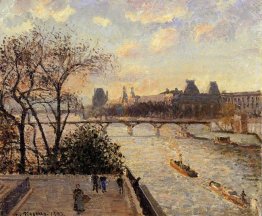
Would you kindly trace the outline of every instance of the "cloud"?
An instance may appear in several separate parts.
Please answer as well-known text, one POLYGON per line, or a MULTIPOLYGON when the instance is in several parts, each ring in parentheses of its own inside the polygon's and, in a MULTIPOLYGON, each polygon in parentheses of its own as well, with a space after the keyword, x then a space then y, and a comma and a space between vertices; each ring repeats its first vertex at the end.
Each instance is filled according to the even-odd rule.
POLYGON ((121 45, 119 47, 116 52, 118 56, 125 57, 133 57, 137 55, 138 55, 140 46, 137 42, 131 41, 127 41, 125 42, 121 45))
POLYGON ((52 18, 57 22, 63 22, 67 21, 69 17, 75 13, 76 11, 74 8, 69 5, 68 1, 43 0, 39 1, 31 0, 15 0, 14 3, 10 9, 10 14, 22 16, 22 15, 31 14, 32 16, 33 17, 38 18, 43 20, 47 20, 51 17, 52 18))
POLYGON ((112 24, 111 20, 109 19, 98 16, 94 16, 96 17, 93 17, 93 22, 98 25, 105 27, 106 27, 112 24))
POLYGON ((178 34, 175 28, 164 28, 166 29, 161 29, 155 33, 154 34, 151 41, 150 46, 152 51, 157 53, 160 52, 161 52, 170 48, 175 44, 177 40, 178 34))
POLYGON ((65 22, 69 17, 75 13, 75 9, 72 8, 68 5, 67 5, 63 8, 56 9, 52 7, 52 6, 47 3, 50 1, 44 1, 41 3, 37 4, 30 10, 32 15, 38 18, 46 20, 47 19, 50 17, 51 17, 57 22, 65 22))
POLYGON ((71 8, 68 4, 66 7, 66 8, 63 9, 58 11, 52 12, 52 15, 51 16, 58 22, 65 22, 69 17, 75 13, 75 9, 71 8))
POLYGON ((226 0, 228 1, 222 0, 217 0, 216 3, 217 7, 220 11, 224 11, 229 8, 237 2, 237 0, 226 0))
POLYGON ((188 9, 192 15, 188 21, 188 22, 195 27, 191 30, 193 33, 195 41, 203 41, 203 40, 211 42, 218 40, 233 41, 238 39, 236 38, 243 33, 249 31, 249 34, 255 35, 253 31, 262 20, 261 13, 261 1, 253 0, 255 1, 233 0, 225 0, 209 1, 195 0, 188 3, 188 9))
POLYGON ((194 40, 198 42, 199 41, 203 39, 204 38, 208 38, 210 33, 213 31, 214 27, 212 25, 208 24, 201 24, 197 25, 194 29, 194 40))
POLYGON ((3 28, 5 32, 5 33, 9 34, 13 34, 20 33, 27 31, 33 28, 33 25, 31 21, 30 20, 26 20, 28 21, 25 21, 21 23, 18 25, 10 27, 5 25, 0 26, 0 28, 3 28))
POLYGON ((159 23, 164 23, 173 21, 173 19, 184 16, 187 14, 187 10, 185 6, 183 5, 177 5, 173 2, 171 2, 163 4, 159 2, 148 1, 138 6, 136 6, 135 10, 125 12, 125 16, 126 18, 133 22, 141 22, 142 24, 159 23))

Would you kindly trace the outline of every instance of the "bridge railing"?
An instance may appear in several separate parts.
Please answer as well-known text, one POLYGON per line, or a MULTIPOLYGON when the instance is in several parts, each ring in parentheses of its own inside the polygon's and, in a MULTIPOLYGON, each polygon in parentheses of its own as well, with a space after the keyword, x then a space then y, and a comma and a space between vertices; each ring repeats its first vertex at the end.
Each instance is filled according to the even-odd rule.
POLYGON ((145 185, 142 185, 134 186, 133 183, 136 179, 128 167, 126 167, 126 175, 131 183, 131 184, 133 187, 137 197, 140 203, 140 205, 143 210, 143 214, 147 216, 164 216, 166 215, 151 194, 148 189, 145 185))
POLYGON ((7 216, 10 212, 16 205, 27 192, 29 191, 30 187, 29 179, 28 177, 24 180, 7 194, 1 201, 0 199, 0 216, 7 216))

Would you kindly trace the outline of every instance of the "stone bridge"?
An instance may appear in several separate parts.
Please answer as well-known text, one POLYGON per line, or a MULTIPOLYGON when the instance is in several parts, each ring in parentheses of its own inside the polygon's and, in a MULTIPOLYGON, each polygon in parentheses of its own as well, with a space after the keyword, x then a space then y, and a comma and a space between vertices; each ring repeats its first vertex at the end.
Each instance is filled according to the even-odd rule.
MULTIPOLYGON (((163 125, 168 124, 175 124, 179 126, 180 126, 181 132, 187 133, 186 130, 188 125, 193 124, 202 124, 208 126, 209 128, 211 127, 211 123, 215 121, 213 120, 165 120, 157 119, 159 120, 153 119, 112 119, 108 120, 108 119, 104 120, 100 119, 93 119, 89 120, 71 121, 67 121, 67 124, 73 124, 78 126, 80 125, 89 124, 93 124, 100 125, 105 131, 110 124, 123 124, 127 126, 127 130, 128 134, 132 136, 133 134, 133 128, 138 125, 141 124, 149 124, 153 126, 155 131, 155 136, 160 136, 160 130, 163 125)), ((54 122, 41 122, 41 124, 43 124, 50 125, 56 123, 54 122)), ((37 123, 35 122, 30 122, 31 125, 37 123)))

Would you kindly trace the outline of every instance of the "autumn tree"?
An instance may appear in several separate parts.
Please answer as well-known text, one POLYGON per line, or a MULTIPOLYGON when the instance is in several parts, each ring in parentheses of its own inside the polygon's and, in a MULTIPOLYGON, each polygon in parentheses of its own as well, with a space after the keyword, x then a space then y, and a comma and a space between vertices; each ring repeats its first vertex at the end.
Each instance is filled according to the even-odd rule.
MULTIPOLYGON (((114 55, 106 53, 100 48, 91 45, 90 41, 74 41, 71 34, 59 31, 55 32, 52 32, 42 33, 44 39, 42 45, 43 49, 42 52, 43 54, 39 66, 39 71, 41 75, 40 79, 41 87, 45 89, 37 98, 37 104, 41 103, 44 107, 48 118, 54 130, 55 139, 52 153, 55 159, 57 158, 61 139, 69 116, 72 110, 79 106, 79 102, 76 96, 66 90, 66 85, 70 77, 74 76, 84 77, 91 74, 99 74, 114 70, 114 55)), ((33 115, 37 120, 37 112, 32 110, 33 115)))
POLYGON ((227 126, 230 125, 232 129, 233 128, 233 124, 234 116, 235 115, 237 110, 236 109, 235 105, 231 103, 227 103, 223 104, 220 110, 220 114, 221 116, 220 121, 221 121, 223 125, 227 126))
POLYGON ((35 91, 35 71, 39 65, 39 61, 41 58, 41 45, 38 32, 32 31, 30 37, 24 34, 18 36, 6 37, 3 41, 0 46, 0 110, 6 119, 10 119, 17 126, 19 134, 20 168, 19 170, 22 174, 25 170, 26 153, 25 132, 25 123, 29 108, 26 100, 32 96, 33 91, 35 91))
POLYGON ((40 131, 45 148, 47 158, 53 157, 56 161, 59 150, 60 143, 69 115, 79 104, 78 97, 66 89, 66 84, 71 76, 80 76, 83 80, 85 75, 102 73, 114 70, 114 56, 106 53, 101 49, 91 45, 92 41, 83 41, 73 40, 72 33, 54 30, 50 31, 46 31, 36 27, 32 31, 16 36, 5 38, 0 46, 0 73, 1 77, 0 90, 0 111, 7 117, 13 120, 19 131, 20 171, 21 173, 25 172, 26 151, 25 132, 26 117, 31 113, 40 131), (49 143, 46 132, 43 127, 43 122, 47 120, 54 130, 54 135, 55 139, 54 143, 49 143), (39 114, 40 110, 45 112, 46 118, 41 118, 39 114))
POLYGON ((18 138, 16 127, 13 122, 9 119, 5 118, 5 116, 0 113, 0 162, 1 160, 0 167, 0 172, 3 173, 9 172, 10 173, 15 172, 17 169, 17 159, 18 159, 17 155, 19 151, 18 138))

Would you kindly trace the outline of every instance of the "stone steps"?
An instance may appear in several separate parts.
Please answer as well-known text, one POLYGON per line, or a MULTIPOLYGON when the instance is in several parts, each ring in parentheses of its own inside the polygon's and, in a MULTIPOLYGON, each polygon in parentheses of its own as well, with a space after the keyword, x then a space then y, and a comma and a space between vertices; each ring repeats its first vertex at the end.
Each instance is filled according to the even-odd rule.
POLYGON ((4 197, 10 190, 10 186, 5 185, 1 185, 0 188, 0 201, 3 197, 4 199, 4 197))

